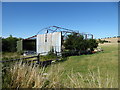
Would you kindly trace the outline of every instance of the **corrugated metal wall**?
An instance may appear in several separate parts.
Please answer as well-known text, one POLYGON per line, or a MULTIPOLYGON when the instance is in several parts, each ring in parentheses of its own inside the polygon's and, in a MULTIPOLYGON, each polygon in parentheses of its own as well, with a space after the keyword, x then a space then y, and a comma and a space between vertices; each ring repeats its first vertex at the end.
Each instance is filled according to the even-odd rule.
POLYGON ((17 52, 19 52, 23 50, 23 40, 19 40, 18 42, 17 40, 17 52))
POLYGON ((37 35, 37 45, 36 43, 37 47, 37 53, 44 53, 44 55, 48 53, 52 48, 53 46, 54 51, 59 52, 61 52, 61 32, 53 32, 55 33, 51 33, 45 34, 37 35), (45 52, 46 52, 46 53, 45 54, 45 52))

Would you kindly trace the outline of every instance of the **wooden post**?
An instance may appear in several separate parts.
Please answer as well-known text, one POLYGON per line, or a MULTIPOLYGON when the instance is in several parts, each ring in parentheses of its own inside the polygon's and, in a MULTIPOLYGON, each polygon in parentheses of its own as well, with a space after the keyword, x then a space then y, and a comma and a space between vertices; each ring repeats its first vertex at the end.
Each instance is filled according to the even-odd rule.
POLYGON ((37 63, 39 64, 40 60, 40 52, 37 57, 37 61, 38 59, 37 63))

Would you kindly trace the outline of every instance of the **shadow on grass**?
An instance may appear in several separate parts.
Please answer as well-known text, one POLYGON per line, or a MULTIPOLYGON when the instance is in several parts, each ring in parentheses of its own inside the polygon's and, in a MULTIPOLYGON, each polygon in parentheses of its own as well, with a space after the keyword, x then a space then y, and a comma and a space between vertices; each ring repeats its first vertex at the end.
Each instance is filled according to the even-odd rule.
POLYGON ((37 62, 36 64, 38 64, 42 67, 46 67, 52 64, 55 64, 60 63, 66 61, 68 57, 65 57, 61 59, 57 58, 56 60, 50 60, 37 62))
POLYGON ((79 55, 78 54, 76 55, 77 54, 69 55, 61 57, 61 59, 57 58, 56 60, 51 60, 43 61, 36 63, 43 67, 47 67, 49 65, 53 64, 62 63, 66 61, 67 61, 70 56, 75 56, 88 55, 92 55, 94 53, 88 53, 79 55), (54 63, 54 61, 55 61, 55 62, 54 63))
MULTIPOLYGON (((78 55, 80 54, 68 54, 64 56, 56 58, 57 59, 53 59, 44 61, 41 61, 37 62, 39 61, 35 62, 28 62, 30 61, 26 62, 28 61, 25 62, 25 60, 22 61, 21 59, 22 64, 23 63, 27 63, 29 66, 31 64, 36 65, 34 64, 39 65, 41 66, 39 67, 47 67, 47 66, 52 64, 61 63, 67 61, 70 56, 77 56, 86 55, 99 54, 97 53, 81 53, 83 54, 78 55)), ((13 61, 11 62, 7 62, 3 63, 3 67, 7 67, 12 65, 17 61, 13 61)), ((4 59, 6 60, 8 60, 8 58, 5 58, 2 60, 4 61, 4 59)), ((19 63, 19 62, 18 61, 18 63, 19 63)))

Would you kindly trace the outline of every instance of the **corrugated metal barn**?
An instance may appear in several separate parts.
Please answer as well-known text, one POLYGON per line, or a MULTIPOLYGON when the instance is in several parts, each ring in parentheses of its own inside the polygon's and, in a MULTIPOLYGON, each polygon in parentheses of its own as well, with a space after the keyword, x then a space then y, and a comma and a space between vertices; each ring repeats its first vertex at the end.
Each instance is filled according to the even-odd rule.
MULTIPOLYGON (((80 34, 79 32, 68 29, 55 26, 52 26, 45 28, 40 31, 46 31, 46 33, 40 34, 38 34, 39 32, 37 34, 37 35, 30 37, 26 39, 21 40, 17 42, 17 51, 34 51, 38 53, 36 54, 40 53, 44 55, 46 55, 51 49, 55 50, 53 51, 59 53, 62 51, 62 42, 63 42, 65 37, 69 34, 75 32, 73 33, 77 33, 80 34), (36 39, 31 39, 34 38, 36 39)), ((93 35, 91 34, 86 34, 82 33, 81 32, 82 36, 83 34, 86 40, 88 36, 91 35, 91 38, 93 38, 93 35)))

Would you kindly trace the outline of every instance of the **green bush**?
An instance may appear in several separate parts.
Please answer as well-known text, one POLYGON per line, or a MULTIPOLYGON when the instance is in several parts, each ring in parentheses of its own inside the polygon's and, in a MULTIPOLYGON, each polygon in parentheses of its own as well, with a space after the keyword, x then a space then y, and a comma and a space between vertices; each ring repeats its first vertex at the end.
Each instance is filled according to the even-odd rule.
POLYGON ((98 44, 96 40, 94 39, 89 39, 88 42, 88 46, 92 52, 94 49, 95 48, 97 48, 98 44))
POLYGON ((99 39, 98 42, 99 43, 103 44, 104 43, 110 43, 110 41, 103 40, 99 39))
POLYGON ((66 50, 68 50, 71 54, 71 51, 74 51, 75 54, 76 52, 80 54, 82 52, 88 51, 87 50, 89 47, 91 51, 92 50, 95 48, 97 48, 98 44, 96 40, 94 39, 84 39, 83 35, 81 35, 77 33, 73 33, 69 35, 68 34, 67 38, 63 44, 65 48, 64 52, 66 50))
POLYGON ((53 47, 52 48, 48 53, 47 55, 41 55, 40 58, 41 61, 46 61, 52 59, 52 60, 57 58, 57 54, 54 50, 53 47))
POLYGON ((52 48, 48 53, 46 56, 48 58, 52 59, 53 58, 57 58, 57 54, 55 50, 54 52, 53 46, 52 48))

